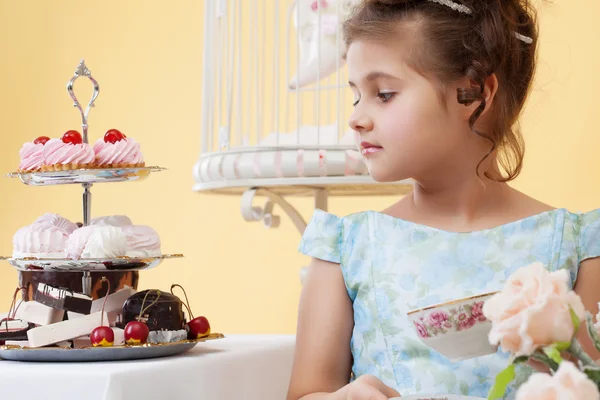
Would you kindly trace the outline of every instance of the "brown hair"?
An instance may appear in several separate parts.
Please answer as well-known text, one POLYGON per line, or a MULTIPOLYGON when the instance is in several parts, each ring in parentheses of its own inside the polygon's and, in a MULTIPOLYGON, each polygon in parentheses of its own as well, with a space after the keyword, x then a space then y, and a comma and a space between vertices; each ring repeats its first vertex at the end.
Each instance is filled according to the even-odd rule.
POLYGON ((535 12, 527 0, 453 0, 471 9, 470 15, 432 1, 422 0, 362 0, 342 27, 346 46, 357 40, 384 40, 405 27, 417 29, 414 36, 420 43, 413 44, 409 61, 417 71, 433 74, 443 84, 467 77, 477 83, 477 87, 459 89, 457 95, 459 103, 469 105, 477 101, 481 102, 469 120, 470 128, 493 145, 490 151, 477 167, 497 149, 499 166, 505 171, 505 176, 493 176, 489 171, 485 172, 486 177, 503 182, 513 180, 521 172, 524 154, 524 144, 518 125, 518 120, 531 86, 535 69, 538 32, 535 12), (476 131, 473 126, 486 107, 482 94, 485 81, 492 73, 496 74, 499 84, 495 99, 491 130, 485 133, 476 131), (532 39, 531 43, 526 43, 518 38, 517 33, 532 39))

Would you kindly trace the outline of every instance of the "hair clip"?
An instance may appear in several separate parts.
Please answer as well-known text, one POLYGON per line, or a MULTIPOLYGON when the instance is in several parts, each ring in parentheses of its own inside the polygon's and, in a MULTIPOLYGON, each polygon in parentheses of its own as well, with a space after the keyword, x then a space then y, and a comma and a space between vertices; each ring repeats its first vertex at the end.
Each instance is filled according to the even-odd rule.
MULTIPOLYGON (((472 14, 472 10, 466 6, 462 4, 457 3, 451 0, 427 0, 427 1, 439 4, 447 7, 458 12, 470 15, 472 14)), ((529 44, 533 43, 533 39, 527 36, 521 34, 517 32, 514 32, 515 37, 525 43, 529 44)))

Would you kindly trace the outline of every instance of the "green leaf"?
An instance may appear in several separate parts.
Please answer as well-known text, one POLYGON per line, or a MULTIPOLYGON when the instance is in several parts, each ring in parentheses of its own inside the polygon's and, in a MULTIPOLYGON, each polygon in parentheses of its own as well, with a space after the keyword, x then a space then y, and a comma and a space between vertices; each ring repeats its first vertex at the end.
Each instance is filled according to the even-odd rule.
POLYGON ((517 364, 524 363, 528 361, 530 357, 528 356, 518 356, 520 357, 516 357, 512 362, 513 364, 517 364))
POLYGON ((571 317, 573 324, 574 328, 574 332, 576 332, 578 331, 580 326, 580 322, 581 322, 579 318, 576 314, 572 307, 570 307, 570 311, 571 317))
POLYGON ((493 386, 488 395, 487 399, 490 400, 502 399, 506 392, 508 386, 510 382, 514 380, 516 376, 515 371, 515 364, 510 364, 507 368, 502 371, 497 375, 493 386))
POLYGON ((584 372, 588 377, 591 380, 597 385, 600 384, 600 368, 591 366, 587 366, 585 367, 584 368, 584 372))
POLYGON ((562 352, 568 350, 571 346, 571 342, 558 342, 553 345, 558 351, 562 352))
MULTIPOLYGON (((558 350, 556 345, 551 345, 553 346, 548 346, 543 348, 544 353, 553 361, 559 364, 563 361, 559 350, 558 350)), ((570 347, 569 345, 567 348, 570 347)))

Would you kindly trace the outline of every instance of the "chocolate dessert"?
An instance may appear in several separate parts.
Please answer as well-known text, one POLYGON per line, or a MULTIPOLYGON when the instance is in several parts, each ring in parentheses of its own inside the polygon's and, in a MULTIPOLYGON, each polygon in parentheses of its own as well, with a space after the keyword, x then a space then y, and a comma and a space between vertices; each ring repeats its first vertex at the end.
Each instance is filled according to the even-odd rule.
POLYGON ((83 294, 74 292, 68 289, 54 287, 46 284, 40 283, 37 288, 34 294, 34 300, 49 307, 56 309, 74 312, 80 314, 90 314, 92 303, 92 298, 83 294))
MULTIPOLYGON (((175 331, 185 329, 186 322, 183 312, 181 299, 167 292, 161 291, 157 302, 146 309, 144 313, 141 317, 141 321, 147 324, 150 331, 164 330, 175 331)), ((142 303, 147 293, 150 292, 146 298, 144 308, 153 303, 157 298, 157 291, 154 289, 138 292, 127 299, 123 306, 122 321, 122 328, 130 321, 136 320, 142 308, 142 303)))
POLYGON ((36 325, 18 319, 12 320, 5 319, 0 322, 0 345, 4 345, 5 341, 10 340, 27 340, 27 331, 36 325))
MULTIPOLYGON (((51 286, 65 288, 77 293, 82 293, 82 280, 83 274, 80 272, 64 272, 42 271, 20 271, 19 274, 20 287, 29 287, 29 290, 23 294, 23 301, 29 301, 33 300, 34 294, 37 290, 38 283, 45 283, 51 286)), ((127 286, 137 289, 139 277, 139 272, 135 271, 127 272, 91 272, 92 280, 92 291, 91 296, 94 300, 105 296, 108 286, 106 282, 101 282, 104 275, 110 282, 110 294, 114 293, 119 290, 127 286)))

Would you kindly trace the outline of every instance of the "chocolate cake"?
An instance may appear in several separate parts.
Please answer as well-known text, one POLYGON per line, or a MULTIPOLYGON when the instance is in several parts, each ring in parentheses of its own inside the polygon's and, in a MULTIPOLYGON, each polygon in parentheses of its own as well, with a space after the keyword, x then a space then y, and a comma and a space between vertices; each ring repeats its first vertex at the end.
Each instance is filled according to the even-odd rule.
MULTIPOLYGON (((147 309, 141 317, 141 321, 146 323, 150 331, 166 330, 175 331, 185 329, 186 322, 183 312, 181 299, 167 292, 161 291, 158 301, 147 309)), ((147 293, 150 292, 147 297, 143 308, 145 308, 156 300, 158 292, 154 289, 139 292, 129 297, 123 305, 122 322, 123 327, 130 321, 136 320, 141 310, 143 300, 147 293)))

